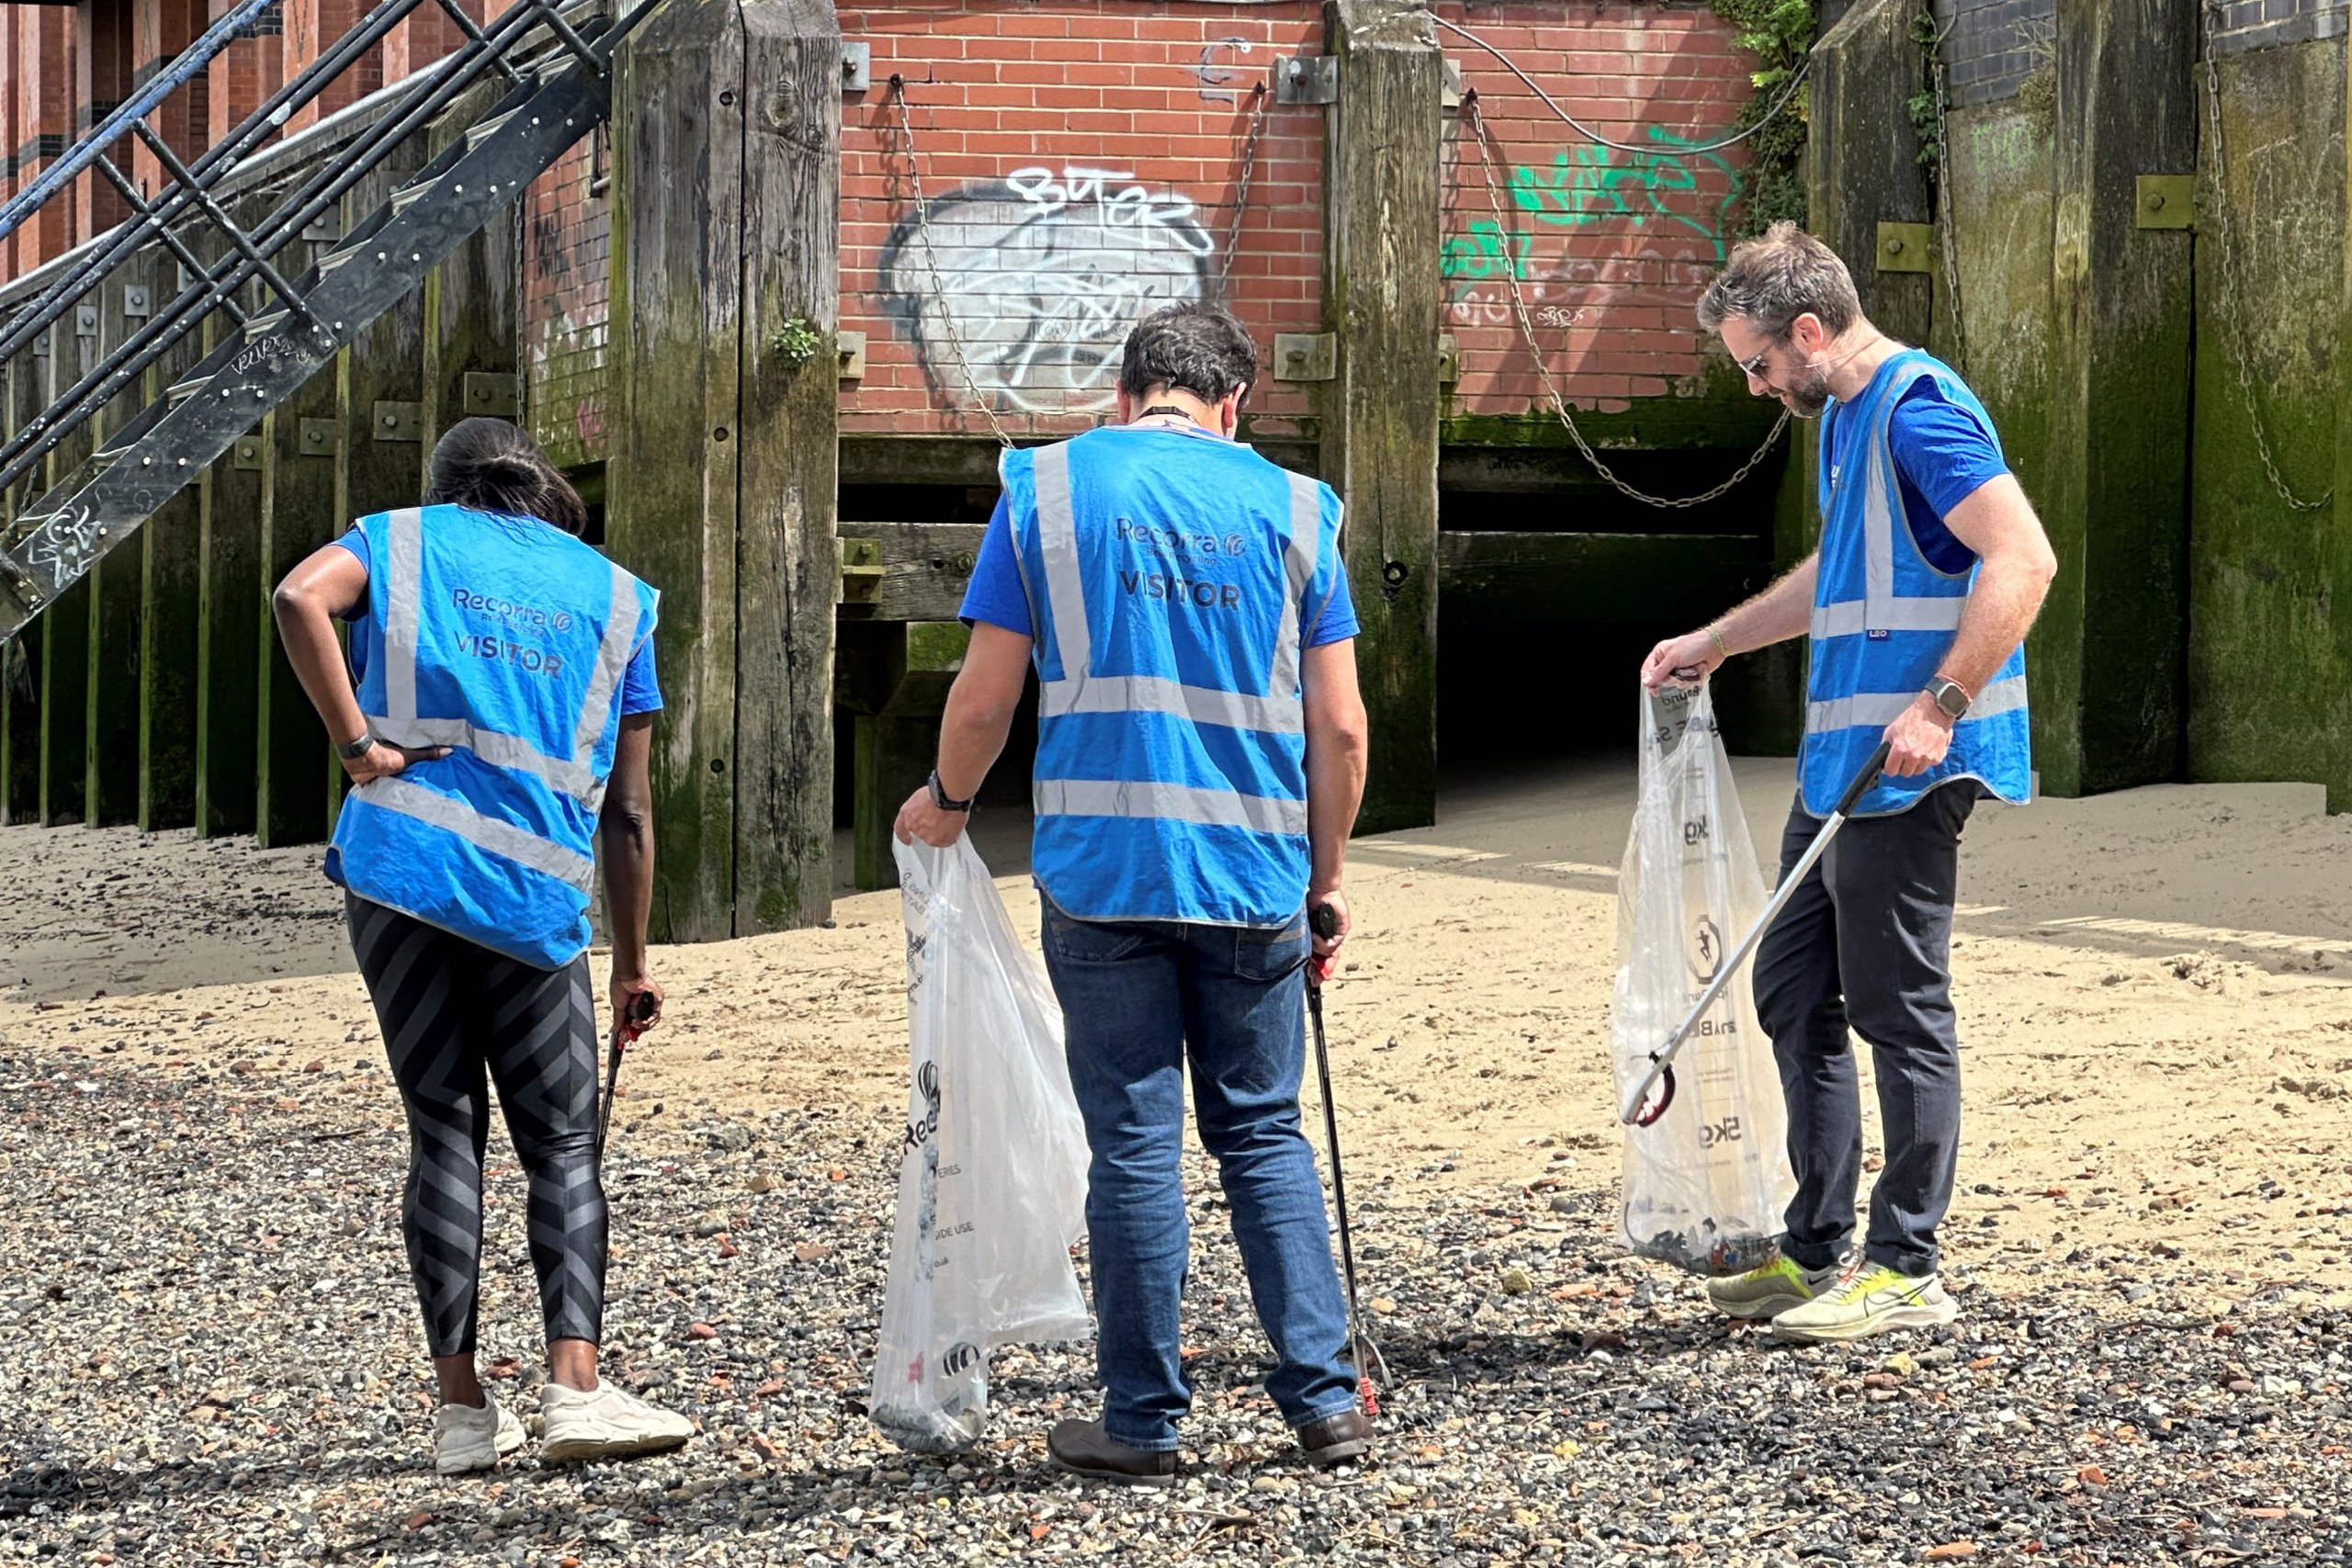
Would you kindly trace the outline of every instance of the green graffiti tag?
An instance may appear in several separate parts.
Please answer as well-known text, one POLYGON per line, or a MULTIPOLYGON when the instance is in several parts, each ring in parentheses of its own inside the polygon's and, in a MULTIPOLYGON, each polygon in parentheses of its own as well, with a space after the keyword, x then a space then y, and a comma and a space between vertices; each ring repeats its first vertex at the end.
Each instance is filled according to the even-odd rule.
MULTIPOLYGON (((1728 213, 1744 188, 1736 167, 1714 151, 1698 152, 1696 164, 1713 168, 1723 177, 1723 196, 1710 210, 1700 192, 1700 168, 1681 154, 1700 144, 1654 125, 1644 132, 1659 150, 1631 153, 1589 142, 1560 150, 1547 168, 1521 165, 1510 170, 1510 193, 1518 209, 1536 222, 1574 228, 1619 218, 1644 224, 1661 220, 1686 228, 1708 242, 1718 263, 1724 257, 1728 213)), ((1502 247, 1494 224, 1471 224, 1465 258, 1487 255, 1482 245, 1502 247)), ((1520 277, 1527 277, 1525 246, 1515 243, 1508 248, 1520 277)), ((1457 254, 1451 241, 1446 254, 1450 265, 1457 254)), ((1470 276, 1449 268, 1447 276, 1470 276)))
POLYGON ((1532 237, 1521 230, 1507 234, 1491 219, 1473 220, 1464 233, 1446 236, 1441 253, 1441 276, 1447 278, 1481 279, 1508 276, 1523 282, 1532 277, 1532 237))

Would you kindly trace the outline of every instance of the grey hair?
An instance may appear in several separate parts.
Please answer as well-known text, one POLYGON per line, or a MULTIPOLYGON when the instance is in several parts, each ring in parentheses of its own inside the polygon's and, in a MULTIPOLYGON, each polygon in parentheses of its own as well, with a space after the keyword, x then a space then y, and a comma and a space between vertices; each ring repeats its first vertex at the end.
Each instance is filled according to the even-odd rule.
POLYGON ((1713 333, 1729 317, 1738 317, 1758 333, 1777 341, 1786 338, 1798 317, 1813 313, 1833 338, 1844 333, 1862 317, 1854 281, 1844 263, 1828 245, 1785 220, 1773 223, 1762 236, 1735 247, 1723 271, 1708 286, 1696 306, 1700 326, 1713 333))
POLYGON ((1144 317, 1130 333, 1125 345, 1119 387, 1132 396, 1141 396, 1156 386, 1186 391, 1213 403, 1255 380, 1258 369, 1256 349, 1245 327, 1227 310, 1203 301, 1185 301, 1166 306, 1144 317))

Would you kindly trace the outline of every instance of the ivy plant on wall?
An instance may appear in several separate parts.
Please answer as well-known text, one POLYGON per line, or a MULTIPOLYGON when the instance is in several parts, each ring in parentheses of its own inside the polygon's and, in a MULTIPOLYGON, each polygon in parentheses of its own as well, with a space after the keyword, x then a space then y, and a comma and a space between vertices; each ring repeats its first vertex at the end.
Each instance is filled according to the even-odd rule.
MULTIPOLYGON (((1804 67, 1818 25, 1814 0, 1712 0, 1714 11, 1739 29, 1741 44, 1758 57, 1751 80, 1756 92, 1738 118, 1736 129, 1744 130, 1764 119, 1785 92, 1793 74, 1804 67)), ((1805 222, 1807 207, 1801 161, 1807 133, 1808 88, 1798 92, 1788 107, 1747 141, 1753 167, 1736 230, 1737 237, 1750 237, 1781 218, 1805 222)))

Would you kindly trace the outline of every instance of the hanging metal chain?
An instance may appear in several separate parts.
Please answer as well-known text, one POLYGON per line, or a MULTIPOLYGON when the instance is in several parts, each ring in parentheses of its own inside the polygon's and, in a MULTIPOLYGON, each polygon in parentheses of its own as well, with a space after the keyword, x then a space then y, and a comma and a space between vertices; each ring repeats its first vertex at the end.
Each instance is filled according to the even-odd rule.
POLYGON ((1946 297, 1951 306, 1952 342, 1956 367, 1964 377, 1969 369, 1954 228, 1952 175, 1947 139, 1948 97, 1945 69, 1940 54, 1941 41, 1951 29, 1949 26, 1937 38, 1929 57, 1936 108, 1937 164, 1936 207, 1946 297))
POLYGON ((1253 112, 1244 144, 1237 196, 1227 227, 1223 258, 1217 273, 1217 299, 1222 303, 1228 299, 1227 279, 1236 256, 1244 217, 1250 196, 1255 164, 1272 96, 1266 82, 1261 79, 1252 89, 1253 112))
POLYGON ((2333 488, 2309 502, 2296 495, 2279 471, 2264 424, 2252 371, 2251 352, 2242 322, 2231 308, 2247 298, 2237 273, 2233 231, 2227 192, 2223 186, 2228 164, 2224 149, 2219 79, 2212 24, 2216 6, 2209 0, 2200 7, 2211 136, 2211 159, 2214 190, 2210 205, 2219 231, 2223 289, 2229 302, 2217 311, 2229 319, 2220 333, 2228 343, 2256 450, 2267 476, 2280 499, 2293 511, 2316 512, 2331 505, 2333 488))
POLYGON ((938 269, 928 224, 928 205, 921 181, 920 164, 903 78, 894 73, 889 80, 889 99, 898 111, 899 127, 915 208, 914 222, 933 297, 955 357, 963 373, 966 387, 1001 444, 1009 448, 1015 444, 997 416, 991 401, 980 389, 938 269))
POLYGON ((1518 276, 1519 258, 1512 253, 1488 147, 1488 132, 1474 89, 1464 93, 1462 105, 1476 145, 1487 195, 1502 245, 1512 307, 1529 355, 1558 418, 1584 458, 1600 477, 1621 494, 1644 504, 1661 509, 1685 509, 1711 502, 1740 485, 1775 447, 1792 417, 1784 406, 1768 435, 1747 461, 1727 479, 1702 493, 1682 498, 1667 498, 1648 494, 1618 477, 1586 439, 1554 378, 1536 337, 1518 276))

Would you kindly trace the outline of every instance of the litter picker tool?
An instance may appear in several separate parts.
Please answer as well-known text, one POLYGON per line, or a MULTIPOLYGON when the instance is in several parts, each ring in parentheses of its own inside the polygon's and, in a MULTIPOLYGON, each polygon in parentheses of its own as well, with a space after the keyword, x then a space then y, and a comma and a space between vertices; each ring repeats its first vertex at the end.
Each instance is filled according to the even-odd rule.
MULTIPOLYGON (((1379 1414, 1379 1402, 1371 1370, 1376 1364, 1385 1382, 1390 1377, 1382 1353, 1363 1332, 1351 1224, 1346 1198, 1319 985, 1311 956, 1306 972, 1307 1006, 1312 1022, 1317 1070, 1346 1292, 1351 1358, 1358 1373, 1358 1392, 1364 1414, 1371 1417, 1379 1414)), ((1337 914, 1329 904, 1317 904, 1309 910, 1309 925, 1316 936, 1328 940, 1338 933, 1337 914)))
POLYGON ((651 992, 641 991, 633 995, 626 1013, 617 1018, 609 1042, 605 1088, 599 1105, 595 1149, 600 1169, 623 1055, 650 1021, 655 1004, 651 992))
POLYGON ((1794 866, 1775 888, 1759 918, 1717 970, 1678 1028, 1658 1048, 1648 1054, 1649 1069, 1621 1111, 1621 1121, 1629 1126, 1653 1125, 1672 1103, 1675 1092, 1673 1059, 1747 963, 1763 935, 1828 848, 1863 795, 1877 782, 1889 754, 1889 743, 1882 740, 1852 780, 1794 866))

